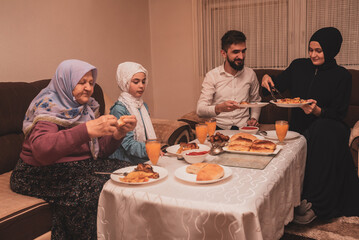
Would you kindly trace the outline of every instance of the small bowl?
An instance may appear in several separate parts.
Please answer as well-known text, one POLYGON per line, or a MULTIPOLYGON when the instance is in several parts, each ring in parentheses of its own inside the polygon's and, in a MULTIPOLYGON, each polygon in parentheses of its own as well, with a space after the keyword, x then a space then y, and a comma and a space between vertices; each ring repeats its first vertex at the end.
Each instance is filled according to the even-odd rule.
POLYGON ((250 126, 245 126, 241 128, 240 127, 240 132, 242 132, 252 134, 256 134, 258 132, 259 128, 260 127, 250 126))
POLYGON ((182 152, 182 156, 184 157, 185 161, 192 164, 197 163, 203 162, 205 159, 207 155, 208 157, 209 151, 206 151, 198 149, 193 149, 191 150, 187 150, 182 152), (200 153, 202 152, 204 154, 196 155, 189 155, 187 154, 194 153, 200 153))

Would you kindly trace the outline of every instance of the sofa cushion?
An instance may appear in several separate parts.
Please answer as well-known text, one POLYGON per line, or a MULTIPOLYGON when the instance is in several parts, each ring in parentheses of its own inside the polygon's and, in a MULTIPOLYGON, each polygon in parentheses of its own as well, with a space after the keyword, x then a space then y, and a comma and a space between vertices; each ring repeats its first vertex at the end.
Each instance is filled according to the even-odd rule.
POLYGON ((10 188, 10 178, 11 172, 0 174, 0 235, 2 239, 32 239, 50 230, 51 228, 51 211, 48 203, 43 200, 37 198, 21 195, 13 192, 10 188))

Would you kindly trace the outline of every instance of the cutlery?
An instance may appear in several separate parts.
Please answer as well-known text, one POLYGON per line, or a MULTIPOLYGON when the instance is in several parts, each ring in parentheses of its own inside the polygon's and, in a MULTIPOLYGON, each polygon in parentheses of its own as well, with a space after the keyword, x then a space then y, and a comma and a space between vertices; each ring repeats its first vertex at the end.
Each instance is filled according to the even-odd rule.
POLYGON ((259 135, 263 136, 267 136, 267 132, 265 131, 259 131, 259 135))
POLYGON ((272 97, 274 102, 277 102, 276 96, 275 98, 273 91, 274 91, 273 88, 275 87, 270 86, 270 93, 272 97))
MULTIPOLYGON (((273 93, 276 93, 281 99, 285 99, 284 98, 281 94, 278 89, 277 89, 273 86, 271 86, 271 94, 273 93)), ((271 96, 273 97, 274 94, 271 96)))
POLYGON ((94 172, 95 174, 108 175, 115 174, 113 175, 127 176, 128 174, 128 172, 94 172))

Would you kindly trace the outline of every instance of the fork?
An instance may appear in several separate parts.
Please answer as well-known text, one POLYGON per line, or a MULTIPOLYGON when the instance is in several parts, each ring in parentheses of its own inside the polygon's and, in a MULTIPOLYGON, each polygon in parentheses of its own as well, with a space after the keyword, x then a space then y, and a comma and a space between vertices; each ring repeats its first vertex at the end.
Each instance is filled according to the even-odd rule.
POLYGON ((273 91, 274 91, 273 88, 275 87, 270 86, 270 93, 275 103, 276 101, 277 103, 277 98, 275 97, 273 91))
POLYGON ((280 98, 284 99, 284 98, 279 91, 280 90, 277 90, 273 85, 272 89, 280 98))
POLYGON ((115 175, 126 176, 128 175, 128 172, 93 172, 96 174, 107 175, 111 175, 111 174, 115 175))

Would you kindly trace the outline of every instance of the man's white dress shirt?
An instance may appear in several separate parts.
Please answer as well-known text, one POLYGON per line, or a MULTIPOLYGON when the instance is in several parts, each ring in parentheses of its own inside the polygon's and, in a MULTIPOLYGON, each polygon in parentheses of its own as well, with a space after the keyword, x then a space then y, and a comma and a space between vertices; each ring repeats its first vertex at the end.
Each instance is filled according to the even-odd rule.
POLYGON ((255 72, 250 68, 244 66, 242 70, 237 72, 234 76, 224 70, 224 65, 222 65, 213 69, 207 73, 203 82, 201 94, 197 104, 197 113, 200 117, 207 118, 211 118, 215 117, 217 122, 217 126, 223 129, 229 129, 233 126, 238 126, 239 128, 247 125, 247 120, 254 118, 259 120, 260 112, 261 108, 251 108, 237 109, 231 112, 223 112, 217 115, 215 112, 215 105, 222 103, 228 100, 232 100, 239 103, 243 101, 250 102, 258 102, 262 100, 259 94, 259 84, 255 72))

